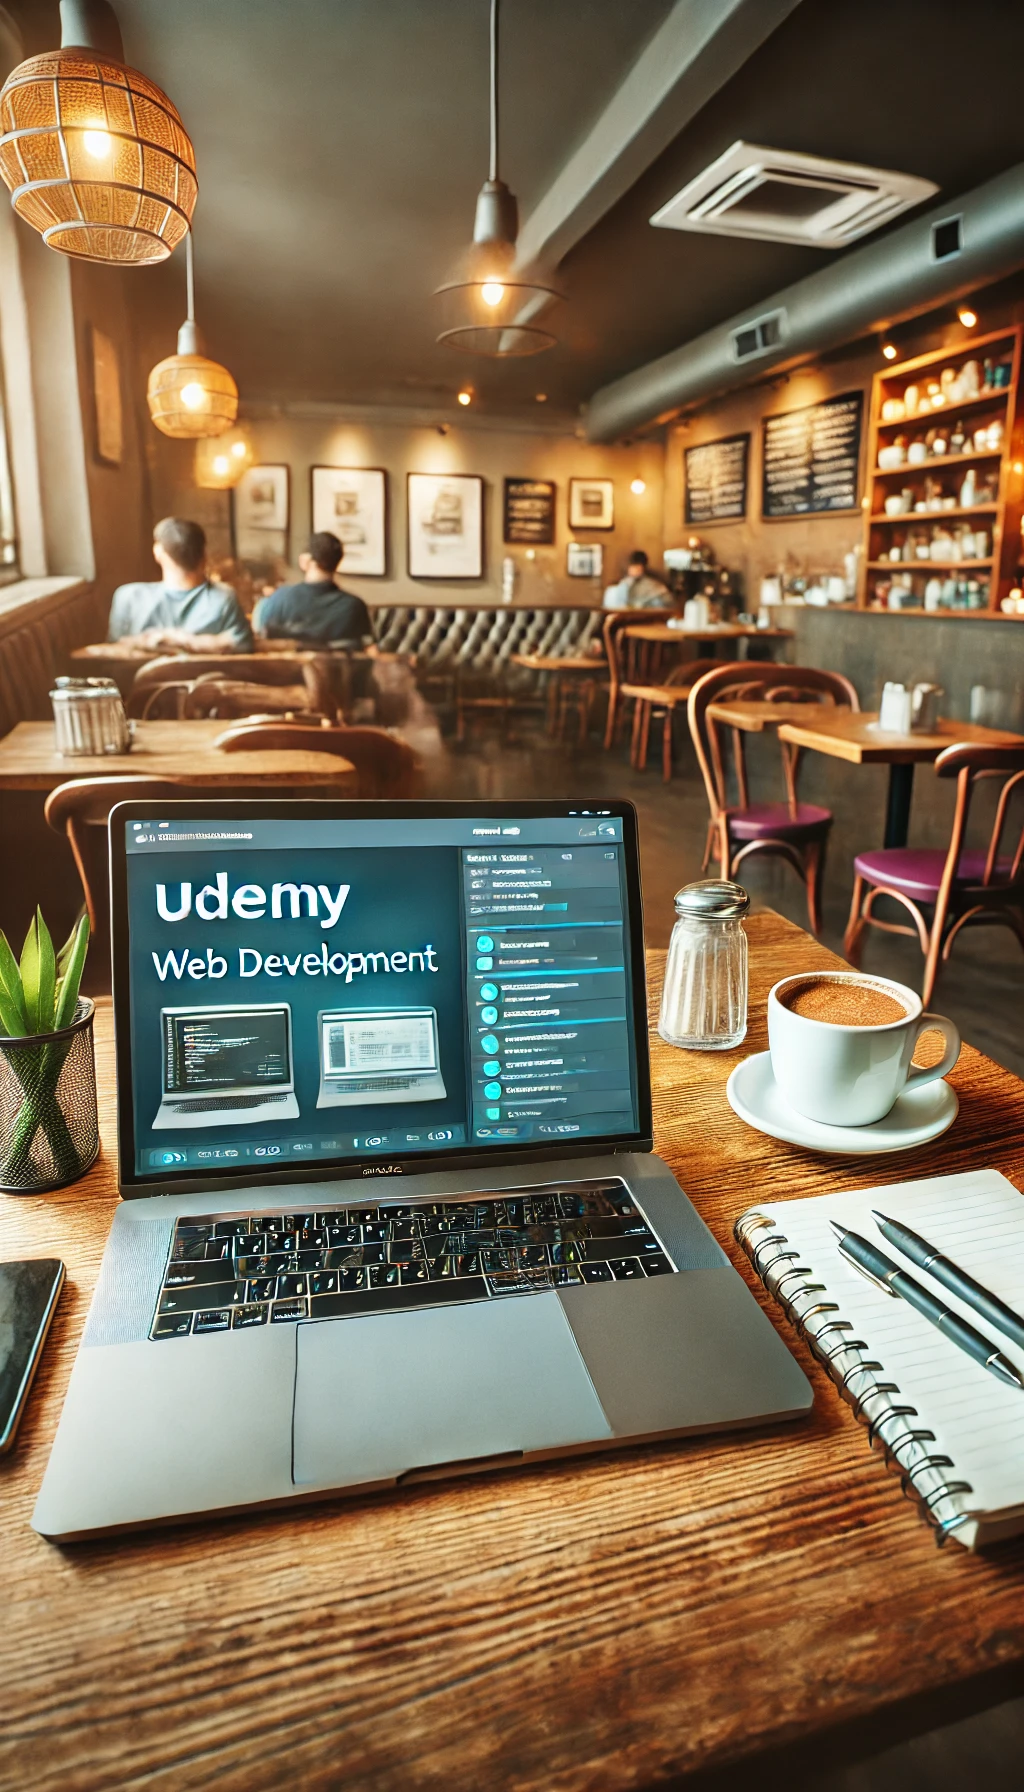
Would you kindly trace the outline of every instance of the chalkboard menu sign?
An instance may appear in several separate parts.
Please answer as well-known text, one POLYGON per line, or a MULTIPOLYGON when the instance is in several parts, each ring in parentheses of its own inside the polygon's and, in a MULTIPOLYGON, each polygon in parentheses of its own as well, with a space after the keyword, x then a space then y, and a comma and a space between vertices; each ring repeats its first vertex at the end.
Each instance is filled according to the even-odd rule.
POLYGON ((864 393, 857 391, 833 398, 813 406, 766 418, 763 424, 763 517, 770 518, 856 509, 858 498, 858 470, 864 393))
POLYGON ((549 545, 555 541, 555 486, 553 482, 511 478, 506 478, 504 484, 504 542, 508 544, 549 545))
POLYGON ((746 516, 747 470, 750 440, 747 433, 685 449, 684 453, 685 475, 685 519, 688 524, 702 525, 746 516))

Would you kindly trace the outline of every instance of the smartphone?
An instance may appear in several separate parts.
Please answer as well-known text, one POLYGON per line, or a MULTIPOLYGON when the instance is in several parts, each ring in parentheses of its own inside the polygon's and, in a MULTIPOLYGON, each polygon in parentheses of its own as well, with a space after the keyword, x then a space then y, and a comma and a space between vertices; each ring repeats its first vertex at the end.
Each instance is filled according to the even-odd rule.
POLYGON ((0 1455, 10 1448, 21 1417, 65 1277, 64 1263, 53 1258, 0 1263, 0 1455))

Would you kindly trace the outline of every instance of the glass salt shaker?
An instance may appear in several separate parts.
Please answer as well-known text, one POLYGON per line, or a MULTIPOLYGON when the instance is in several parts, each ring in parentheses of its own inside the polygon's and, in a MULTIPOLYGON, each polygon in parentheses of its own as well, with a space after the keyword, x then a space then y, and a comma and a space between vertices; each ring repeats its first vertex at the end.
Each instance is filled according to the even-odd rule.
POLYGON ((737 1046, 745 1038, 747 1022, 747 940, 740 921, 750 908, 749 894, 738 884, 722 880, 703 880, 684 887, 675 895, 676 920, 670 942, 658 1028, 659 1035, 670 1044, 687 1049, 724 1050, 737 1046))

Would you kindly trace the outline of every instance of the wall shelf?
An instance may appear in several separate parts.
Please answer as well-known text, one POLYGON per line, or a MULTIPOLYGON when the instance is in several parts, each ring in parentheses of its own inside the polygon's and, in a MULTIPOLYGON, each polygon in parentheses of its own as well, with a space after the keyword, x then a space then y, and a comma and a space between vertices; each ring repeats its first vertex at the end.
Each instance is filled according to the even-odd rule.
MULTIPOLYGON (((997 388, 993 387, 973 398, 944 404, 936 408, 914 413, 895 420, 879 420, 878 431, 904 430, 910 427, 930 426, 945 419, 956 420, 963 411, 1008 400, 1012 387, 997 388)), ((946 354, 947 364, 951 357, 946 354)))
POLYGON ((857 600, 858 609, 887 613, 887 581, 964 574, 984 591, 985 608, 952 607, 929 611, 894 608, 891 613, 970 618, 1001 616, 1000 603, 1017 582, 1022 516, 1024 512, 1024 424, 1018 417, 1022 330, 1013 326, 922 356, 876 374, 872 392, 862 570, 857 600), (971 449, 956 455, 934 456, 888 468, 878 466, 878 454, 898 432, 920 441, 925 431, 941 426, 950 429, 963 411, 979 412, 987 405, 1003 422, 1003 443, 999 449, 971 449), (946 367, 959 371, 970 359, 1010 362, 1009 386, 991 387, 974 398, 884 423, 881 410, 887 400, 902 398, 908 385, 925 385, 928 377, 937 380, 946 367), (920 532, 925 537, 983 515, 990 519, 991 554, 983 558, 917 558, 895 561, 886 557, 894 527, 920 532), (985 495, 979 504, 887 515, 884 506, 895 481, 914 492, 914 503, 938 494, 959 499, 962 476, 944 482, 944 473, 986 463, 990 470, 979 482, 985 495), (991 489, 997 477, 998 484, 994 501, 991 489))

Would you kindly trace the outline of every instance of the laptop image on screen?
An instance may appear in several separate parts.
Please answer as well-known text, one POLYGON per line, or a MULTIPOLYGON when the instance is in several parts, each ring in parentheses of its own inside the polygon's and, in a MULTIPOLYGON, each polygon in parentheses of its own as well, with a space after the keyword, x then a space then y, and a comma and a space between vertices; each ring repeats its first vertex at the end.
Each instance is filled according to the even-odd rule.
POLYGON ((321 1077, 317 1108, 444 1099, 447 1091, 439 1068, 439 1047, 436 1009, 435 1008, 358 1009, 321 1012, 318 1016, 321 1077))
POLYGON ((811 1404, 810 1384, 654 1146, 637 826, 630 804, 231 801, 120 804, 110 816, 113 978, 118 1094, 119 1202, 32 1523, 46 1536, 69 1540, 123 1527, 349 1493, 802 1415, 811 1404))
POLYGON ((288 1004, 230 1007, 165 1007, 161 1012, 163 1067, 163 1096, 152 1127, 156 1130, 233 1125, 258 1125, 268 1121, 298 1118, 299 1110, 294 1091, 291 1011, 288 1004))

